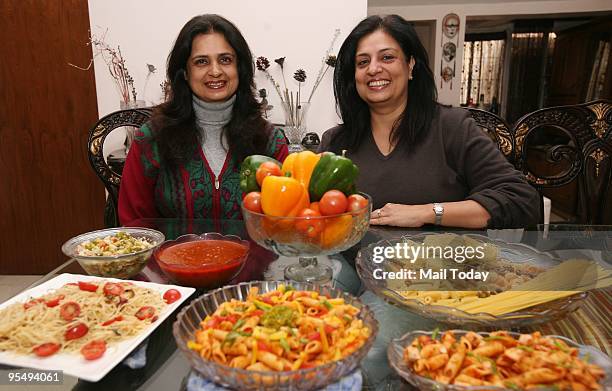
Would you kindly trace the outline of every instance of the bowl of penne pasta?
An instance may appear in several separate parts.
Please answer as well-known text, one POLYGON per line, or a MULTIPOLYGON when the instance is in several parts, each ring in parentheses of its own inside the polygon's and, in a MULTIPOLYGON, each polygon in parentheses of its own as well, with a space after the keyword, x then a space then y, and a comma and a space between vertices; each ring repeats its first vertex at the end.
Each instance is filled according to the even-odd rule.
POLYGON ((178 346, 194 368, 204 378, 225 387, 242 390, 261 389, 319 389, 333 383, 355 371, 373 343, 378 331, 378 324, 371 310, 356 298, 340 290, 315 284, 280 281, 258 281, 229 286, 212 291, 198 298, 180 312, 173 326, 173 332, 178 346))
POLYGON ((385 300, 403 309, 440 322, 471 327, 509 328, 544 323, 563 318, 578 307, 588 295, 588 290, 598 288, 596 284, 605 285, 606 280, 598 280, 597 275, 606 275, 597 264, 588 260, 558 260, 528 247, 513 244, 509 252, 502 241, 493 241, 452 233, 430 234, 407 235, 396 239, 378 241, 361 249, 356 258, 356 270, 366 287, 385 300), (589 275, 587 285, 579 277, 589 275), (476 249, 481 252, 474 251, 467 255, 466 248, 476 249), (444 249, 436 254, 431 249, 444 249))
POLYGON ((477 332, 462 330, 451 330, 440 333, 436 330, 432 332, 418 331, 409 332, 400 338, 392 340, 387 352, 390 364, 399 375, 420 390, 471 390, 522 390, 526 389, 557 390, 599 390, 612 388, 612 360, 601 351, 591 346, 580 345, 573 341, 561 336, 544 336, 539 332, 524 334, 509 331, 477 332))

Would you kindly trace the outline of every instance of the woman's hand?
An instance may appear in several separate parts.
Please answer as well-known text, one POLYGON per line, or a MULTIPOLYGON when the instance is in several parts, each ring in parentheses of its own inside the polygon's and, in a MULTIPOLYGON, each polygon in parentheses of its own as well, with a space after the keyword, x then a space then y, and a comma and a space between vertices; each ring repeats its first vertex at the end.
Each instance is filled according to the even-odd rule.
POLYGON ((372 211, 370 222, 371 225, 384 225, 402 227, 420 227, 427 223, 434 223, 435 217, 431 204, 427 205, 409 205, 388 203, 382 207, 382 208, 372 211))
MULTIPOLYGON (((433 210, 433 204, 413 205, 409 205, 388 203, 382 207, 372 212, 370 222, 371 225, 384 225, 402 227, 420 227, 426 224, 435 224, 435 214, 433 210)), ((441 226, 460 227, 470 229, 478 229, 486 227, 491 216, 485 208, 475 201, 471 200, 448 202, 443 203, 444 207, 444 213, 442 217, 441 226)))

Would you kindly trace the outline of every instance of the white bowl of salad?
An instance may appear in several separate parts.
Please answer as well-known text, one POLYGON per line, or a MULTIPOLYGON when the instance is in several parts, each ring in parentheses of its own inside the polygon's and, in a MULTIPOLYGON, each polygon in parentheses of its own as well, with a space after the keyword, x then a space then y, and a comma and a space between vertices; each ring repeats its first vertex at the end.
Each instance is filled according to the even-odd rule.
POLYGON ((77 260, 81 266, 88 274, 96 276, 128 279, 139 273, 146 265, 155 249, 164 242, 165 238, 164 234, 153 229, 132 227, 120 227, 94 231, 78 235, 65 242, 61 247, 64 254, 77 260))

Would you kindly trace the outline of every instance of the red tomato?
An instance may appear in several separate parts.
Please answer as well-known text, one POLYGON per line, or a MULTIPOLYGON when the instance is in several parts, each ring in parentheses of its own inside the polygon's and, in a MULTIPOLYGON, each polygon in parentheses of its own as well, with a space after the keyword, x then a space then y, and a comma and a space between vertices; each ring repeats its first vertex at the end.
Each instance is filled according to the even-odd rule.
POLYGON ((66 331, 64 335, 64 337, 68 342, 68 340, 72 340, 80 338, 87 334, 89 329, 88 328, 84 323, 77 323, 77 324, 70 326, 66 331))
POLYGON ((314 332, 310 334, 306 337, 311 341, 320 340, 320 333, 318 332, 314 332))
POLYGON ((46 357, 52 355, 58 351, 60 349, 61 345, 56 343, 45 343, 34 347, 33 351, 37 356, 42 357, 46 357))
POLYGON ((125 288, 121 284, 113 283, 106 283, 104 286, 103 290, 105 295, 110 296, 119 296, 124 292, 125 288))
POLYGON ((81 353, 86 360, 94 360, 99 358, 105 353, 106 349, 106 342, 102 340, 94 340, 84 345, 81 349, 81 353))
POLYGON ((149 306, 144 306, 139 309, 135 315, 139 320, 144 320, 150 318, 155 314, 155 310, 153 307, 149 306))
POLYGON ((304 234, 310 238, 314 238, 323 230, 324 226, 324 222, 319 212, 309 208, 305 208, 296 216, 304 219, 296 220, 295 226, 298 231, 304 234))
POLYGON ((353 194, 348 197, 347 202, 348 200, 348 207, 347 211, 352 212, 356 212, 361 210, 367 207, 368 206, 368 202, 366 198, 359 194, 353 194))
POLYGON ((258 213, 263 213, 261 205, 261 193, 259 192, 254 191, 249 193, 244 197, 243 201, 244 207, 250 211, 258 213))
POLYGON ((271 175, 276 176, 282 176, 282 172, 279 166, 273 162, 263 162, 259 167, 256 172, 256 180, 259 186, 262 186, 263 179, 267 176, 271 175))
POLYGON ((87 282, 79 281, 78 284, 80 290, 92 292, 96 292, 98 287, 96 284, 91 283, 87 282))
POLYGON ((309 207, 309 209, 311 209, 315 211, 320 213, 320 209, 319 202, 312 202, 309 207))
POLYGON ((24 311, 38 304, 46 302, 42 299, 38 298, 37 299, 33 299, 23 304, 24 311))
POLYGON ((181 295, 179 291, 175 289, 171 289, 167 291, 166 291, 163 296, 164 301, 168 304, 174 303, 175 302, 181 298, 181 295))
POLYGON ((52 299, 46 301, 46 306, 52 308, 57 306, 61 300, 63 300, 65 296, 63 295, 58 295, 58 296, 52 299))
POLYGON ((259 310, 254 310, 251 314, 251 316, 260 316, 264 314, 264 312, 265 311, 257 309, 259 310))
POLYGON ((268 345, 264 342, 259 340, 257 342, 258 350, 261 351, 270 351, 270 349, 268 345))
POLYGON ((326 216, 339 214, 344 213, 347 209, 348 202, 346 196, 341 191, 337 190, 330 190, 325 192, 319 202, 320 213, 326 216))
POLYGON ((78 303, 74 302, 68 302, 63 304, 60 308, 60 316, 66 321, 72 321, 72 320, 80 315, 80 307, 78 303))
POLYGON ((102 326, 107 326, 113 323, 118 321, 122 321, 123 319, 124 318, 120 315, 106 321, 102 323, 102 326))

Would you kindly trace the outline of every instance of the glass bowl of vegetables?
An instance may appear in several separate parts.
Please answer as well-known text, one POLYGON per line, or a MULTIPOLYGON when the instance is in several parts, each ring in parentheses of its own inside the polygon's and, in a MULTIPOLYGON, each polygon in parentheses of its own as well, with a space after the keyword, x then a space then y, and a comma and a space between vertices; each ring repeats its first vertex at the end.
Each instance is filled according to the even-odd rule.
POLYGON ((156 230, 146 228, 130 227, 121 227, 98 230, 78 235, 65 242, 62 246, 63 253, 68 257, 75 258, 87 273, 94 276, 126 279, 134 276, 140 272, 148 262, 154 250, 165 241, 164 234, 156 230))
POLYGON ((318 264, 317 256, 335 254, 350 248, 360 241, 368 230, 372 203, 370 196, 364 193, 358 193, 360 202, 354 203, 354 207, 345 212, 331 215, 282 217, 255 212, 247 208, 243 202, 242 210, 248 234, 258 244, 280 255, 297 258, 299 262, 288 266, 284 272, 284 277, 290 281, 326 283, 332 280, 332 271, 330 267, 318 264))

